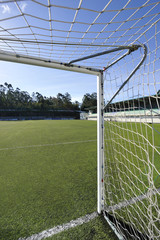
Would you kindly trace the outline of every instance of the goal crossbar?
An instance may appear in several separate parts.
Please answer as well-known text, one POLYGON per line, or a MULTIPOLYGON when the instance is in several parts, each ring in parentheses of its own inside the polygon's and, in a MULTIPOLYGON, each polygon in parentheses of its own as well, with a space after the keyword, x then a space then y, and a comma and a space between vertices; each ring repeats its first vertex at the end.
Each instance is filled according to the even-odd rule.
POLYGON ((50 68, 62 70, 77 72, 87 74, 96 75, 100 74, 101 70, 93 68, 89 68, 82 66, 70 64, 70 65, 66 63, 62 62, 50 61, 51 60, 35 57, 29 57, 25 55, 15 54, 17 55, 12 54, 7 52, 7 53, 0 52, 0 60, 12 62, 25 64, 38 66, 50 68))

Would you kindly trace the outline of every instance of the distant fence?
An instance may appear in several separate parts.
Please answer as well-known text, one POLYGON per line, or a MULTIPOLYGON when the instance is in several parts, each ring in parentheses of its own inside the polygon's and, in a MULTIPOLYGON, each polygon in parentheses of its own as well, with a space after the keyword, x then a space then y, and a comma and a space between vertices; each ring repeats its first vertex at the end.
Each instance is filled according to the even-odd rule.
MULTIPOLYGON (((138 122, 155 123, 160 123, 160 110, 158 109, 153 109, 152 111, 150 110, 141 110, 131 111, 113 112, 105 113, 104 116, 104 120, 107 121, 127 122, 138 122)), ((88 120, 97 120, 97 114, 91 114, 88 116, 88 120)))
POLYGON ((72 117, 73 118, 69 117, 57 117, 53 118, 39 117, 13 117, 15 118, 9 117, 0 117, 0 121, 16 121, 31 120, 72 120, 76 119, 72 117))
POLYGON ((80 113, 79 111, 65 110, 56 110, 48 111, 30 110, 26 111, 28 110, 6 110, 0 109, 0 121, 7 121, 26 120, 63 120, 80 119, 80 113))

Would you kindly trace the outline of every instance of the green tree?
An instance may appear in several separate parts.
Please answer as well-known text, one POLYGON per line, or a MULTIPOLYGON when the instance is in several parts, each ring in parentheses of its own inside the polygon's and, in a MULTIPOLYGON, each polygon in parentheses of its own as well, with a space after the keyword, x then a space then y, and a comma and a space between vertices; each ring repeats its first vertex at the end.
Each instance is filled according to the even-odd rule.
POLYGON ((82 100, 81 110, 91 109, 95 109, 96 112, 97 102, 97 92, 96 94, 95 92, 91 94, 87 93, 85 94, 82 100))
POLYGON ((64 109, 72 109, 71 95, 67 92, 63 95, 63 105, 64 109))
POLYGON ((72 109, 71 95, 67 92, 65 94, 59 93, 57 95, 57 99, 58 105, 56 106, 60 109, 72 109))
POLYGON ((1 83, 0 88, 0 108, 6 108, 6 87, 4 87, 1 83))
POLYGON ((72 103, 73 109, 74 110, 80 110, 80 103, 78 101, 74 101, 76 102, 72 103))
POLYGON ((79 110, 79 104, 77 101, 74 103, 71 102, 71 96, 67 91, 65 94, 59 93, 58 92, 57 97, 48 97, 44 96, 38 92, 34 93, 34 91, 30 97, 30 94, 26 91, 21 91, 19 88, 13 89, 12 85, 5 82, 4 85, 0 85, 0 108, 3 109, 24 109, 51 110, 58 109, 69 110, 73 109, 75 110, 79 110))

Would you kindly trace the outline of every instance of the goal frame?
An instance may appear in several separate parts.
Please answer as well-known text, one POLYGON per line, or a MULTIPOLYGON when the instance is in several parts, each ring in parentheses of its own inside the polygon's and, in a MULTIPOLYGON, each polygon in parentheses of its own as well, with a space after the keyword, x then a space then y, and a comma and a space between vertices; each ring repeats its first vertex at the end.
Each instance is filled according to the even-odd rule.
POLYGON ((43 67, 51 68, 56 69, 81 73, 93 75, 97 76, 97 211, 100 215, 101 214, 103 210, 102 200, 103 190, 103 107, 104 109, 103 102, 103 70, 92 68, 88 68, 84 66, 63 63, 50 61, 47 59, 38 58, 30 57, 23 55, 15 55, 8 52, 4 52, 6 53, 0 53, 0 59, 1 61, 5 61, 24 64, 43 67))
POLYGON ((142 45, 122 46, 115 46, 115 48, 87 56, 83 58, 76 59, 68 63, 59 62, 55 61, 51 61, 47 59, 31 57, 25 55, 21 55, 17 54, 15 55, 8 52, 0 52, 0 60, 31 65, 44 67, 62 70, 70 71, 87 74, 93 75, 97 75, 97 211, 100 215, 104 210, 104 111, 107 106, 119 92, 128 81, 139 68, 145 60, 147 53, 147 49, 145 45, 141 44, 142 45), (144 49, 144 53, 143 57, 137 67, 133 70, 129 76, 105 107, 104 105, 104 78, 103 74, 107 69, 111 67, 132 52, 136 50, 141 47, 144 49), (75 65, 74 63, 99 56, 122 50, 128 50, 128 51, 109 65, 102 70, 90 67, 86 67, 81 65, 75 65))

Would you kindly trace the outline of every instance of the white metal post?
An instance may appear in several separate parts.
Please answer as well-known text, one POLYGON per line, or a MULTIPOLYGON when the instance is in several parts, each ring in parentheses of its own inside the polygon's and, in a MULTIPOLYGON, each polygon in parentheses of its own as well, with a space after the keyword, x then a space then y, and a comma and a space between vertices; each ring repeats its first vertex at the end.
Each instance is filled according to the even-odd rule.
POLYGON ((97 76, 97 212, 100 214, 103 210, 103 170, 103 155, 104 157, 103 150, 104 146, 103 139, 104 124, 103 117, 104 100, 103 93, 103 73, 102 73, 97 76))
POLYGON ((76 72, 83 73, 87 74, 96 75, 100 73, 100 70, 98 69, 90 68, 77 65, 75 65, 71 64, 71 65, 61 62, 49 61, 48 59, 44 59, 36 57, 37 58, 31 57, 30 57, 23 55, 16 55, 9 53, 1 53, 0 51, 0 60, 5 61, 13 62, 18 63, 27 64, 32 65, 45 67, 50 68, 63 70, 76 72))

